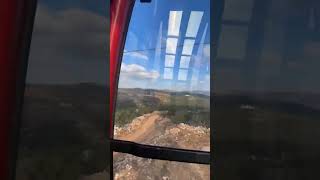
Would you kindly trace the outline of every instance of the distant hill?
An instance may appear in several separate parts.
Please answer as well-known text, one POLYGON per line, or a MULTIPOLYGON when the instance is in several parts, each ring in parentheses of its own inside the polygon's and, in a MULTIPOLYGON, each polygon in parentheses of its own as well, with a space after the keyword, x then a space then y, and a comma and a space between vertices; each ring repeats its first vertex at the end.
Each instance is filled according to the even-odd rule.
POLYGON ((278 110, 282 109, 292 113, 301 111, 306 112, 316 112, 320 111, 320 94, 310 93, 306 93, 284 92, 278 92, 256 93, 240 92, 236 92, 232 94, 213 94, 213 102, 217 104, 254 104, 262 106, 268 106, 278 110))
POLYGON ((83 84, 63 85, 49 85, 27 84, 25 91, 24 101, 19 144, 19 152, 17 165, 18 179, 23 179, 23 177, 34 177, 31 179, 46 179, 51 176, 54 179, 76 179, 70 177, 74 177, 80 174, 90 174, 102 171, 105 167, 106 158, 105 149, 108 145, 105 143, 106 135, 105 129, 106 117, 107 91, 105 87, 96 84, 82 83, 83 84), (59 178, 61 177, 68 177, 70 178, 59 178), (46 174, 40 173, 45 171, 46 174), (65 166, 61 169, 61 165, 65 166))

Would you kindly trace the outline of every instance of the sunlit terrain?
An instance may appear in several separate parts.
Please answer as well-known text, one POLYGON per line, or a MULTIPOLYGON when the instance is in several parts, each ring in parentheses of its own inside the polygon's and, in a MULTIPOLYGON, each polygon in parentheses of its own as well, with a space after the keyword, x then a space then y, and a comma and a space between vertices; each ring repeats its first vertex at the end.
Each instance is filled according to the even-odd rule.
MULTIPOLYGON (((170 92, 172 91, 133 89, 120 89, 118 99, 115 123, 115 138, 118 139, 136 142, 144 144, 185 149, 190 149, 206 151, 210 151, 210 106, 209 97, 204 93, 170 92)), ((209 172, 210 166, 194 164, 146 159, 141 158, 126 154, 114 153, 114 167, 115 179, 140 179, 147 176, 147 179, 203 179, 209 179, 209 172)))

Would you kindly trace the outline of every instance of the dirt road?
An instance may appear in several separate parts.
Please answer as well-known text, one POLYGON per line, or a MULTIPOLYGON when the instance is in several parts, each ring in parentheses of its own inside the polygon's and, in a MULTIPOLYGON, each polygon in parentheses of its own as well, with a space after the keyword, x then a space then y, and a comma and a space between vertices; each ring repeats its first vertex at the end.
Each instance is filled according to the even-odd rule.
POLYGON ((142 142, 146 141, 146 139, 156 133, 158 130, 156 127, 157 123, 159 124, 162 119, 162 121, 165 119, 160 116, 160 115, 155 113, 155 114, 149 116, 143 120, 141 122, 138 127, 134 129, 131 133, 125 133, 115 137, 116 139, 129 141, 138 142, 142 142))
MULTIPOLYGON (((116 175, 115 180, 123 180, 128 179, 137 180, 142 178, 147 179, 167 179, 174 180, 176 179, 205 180, 210 178, 209 167, 210 166, 167 161, 145 159, 126 154, 114 153, 114 171, 116 175)), ((198 140, 192 133, 190 136, 190 130, 184 129, 178 129, 177 126, 171 123, 169 119, 162 117, 160 113, 154 112, 132 122, 127 131, 125 130, 119 132, 116 137, 118 139, 136 142, 146 144, 154 144, 162 146, 163 145, 173 147, 182 146, 178 148, 182 148, 192 147, 191 145, 181 142, 176 141, 180 138, 184 138, 189 136, 186 142, 193 143, 192 141, 196 141, 201 147, 209 145, 205 143, 202 145, 198 143, 204 141, 198 140)))

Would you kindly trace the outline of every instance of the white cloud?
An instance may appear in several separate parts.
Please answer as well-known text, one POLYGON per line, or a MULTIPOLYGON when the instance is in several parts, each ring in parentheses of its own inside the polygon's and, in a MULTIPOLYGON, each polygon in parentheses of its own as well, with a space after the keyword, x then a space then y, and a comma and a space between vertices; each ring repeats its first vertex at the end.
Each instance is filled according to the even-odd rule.
POLYGON ((130 64, 128 65, 124 63, 122 63, 121 68, 121 72, 120 76, 123 76, 127 78, 136 79, 156 79, 160 76, 159 72, 153 70, 149 71, 144 67, 136 64, 130 64))
POLYGON ((205 74, 204 76, 200 77, 200 71, 197 70, 193 72, 191 80, 191 89, 193 90, 210 91, 210 74, 205 74))
POLYGON ((133 57, 138 59, 147 61, 148 60, 148 56, 145 54, 141 52, 128 52, 124 51, 124 56, 128 56, 133 57))

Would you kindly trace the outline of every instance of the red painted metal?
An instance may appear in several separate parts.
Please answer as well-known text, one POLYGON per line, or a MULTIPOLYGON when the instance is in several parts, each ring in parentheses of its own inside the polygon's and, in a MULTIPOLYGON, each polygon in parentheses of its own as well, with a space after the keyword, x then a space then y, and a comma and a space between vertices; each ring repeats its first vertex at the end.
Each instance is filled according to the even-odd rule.
POLYGON ((113 114, 114 110, 117 81, 119 73, 118 71, 123 50, 125 38, 127 27, 129 21, 132 8, 134 4, 134 0, 112 0, 110 9, 111 13, 111 18, 110 41, 110 126, 111 128, 110 133, 110 137, 113 137, 113 114))
POLYGON ((17 5, 17 1, 13 0, 1 0, 0 3, 0 179, 4 180, 8 179, 9 175, 9 161, 9 153, 8 144, 10 124, 11 123, 14 111, 15 94, 15 90, 17 61, 17 54, 15 53, 16 47, 16 35, 17 11, 18 7, 17 5))

